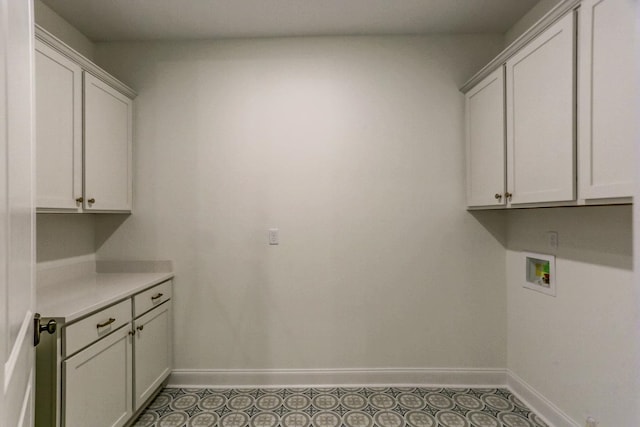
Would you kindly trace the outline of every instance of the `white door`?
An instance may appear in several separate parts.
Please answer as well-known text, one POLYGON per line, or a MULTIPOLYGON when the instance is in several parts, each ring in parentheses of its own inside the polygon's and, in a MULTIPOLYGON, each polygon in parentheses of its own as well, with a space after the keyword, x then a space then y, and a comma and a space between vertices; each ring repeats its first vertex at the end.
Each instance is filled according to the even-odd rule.
POLYGON ((575 162, 574 113, 575 105, 574 90, 575 48, 574 13, 569 13, 546 30, 506 62, 507 133, 507 189, 512 195, 510 204, 570 201, 575 199, 575 162))
POLYGON ((64 395, 63 399, 64 427, 122 427, 133 415, 132 404, 132 341, 130 335, 130 323, 115 332, 93 344, 63 362, 64 395))
POLYGON ((506 204, 505 191, 505 146, 504 91, 504 69, 501 67, 480 82, 465 95, 465 99, 467 162, 467 206, 498 206, 506 204))
POLYGON ((36 41, 35 63, 36 113, 38 118, 36 128, 36 162, 38 166, 36 173, 36 208, 42 210, 59 210, 77 212, 81 206, 82 194, 82 70, 80 66, 41 41, 36 41))
POLYGON ((171 357, 172 353, 171 328, 171 301, 168 301, 135 320, 135 378, 134 386, 135 396, 135 403, 134 410, 139 409, 151 396, 170 374, 172 363, 171 357))
POLYGON ((636 55, 634 44, 636 0, 585 0, 581 3, 579 33, 579 91, 578 96, 579 198, 592 199, 630 197, 633 193, 635 167, 633 154, 635 130, 634 126, 637 120, 635 80, 638 72, 636 66, 636 55))
POLYGON ((35 305, 34 284, 34 245, 33 168, 33 14, 31 1, 0 0, 0 123, 0 355, 0 425, 4 427, 28 427, 33 425, 34 379, 33 314, 35 305))
POLYGON ((85 113, 84 117, 85 135, 84 147, 85 165, 85 189, 84 208, 88 211, 130 211, 132 199, 132 133, 133 101, 102 81, 85 72, 84 77, 84 103, 85 113))

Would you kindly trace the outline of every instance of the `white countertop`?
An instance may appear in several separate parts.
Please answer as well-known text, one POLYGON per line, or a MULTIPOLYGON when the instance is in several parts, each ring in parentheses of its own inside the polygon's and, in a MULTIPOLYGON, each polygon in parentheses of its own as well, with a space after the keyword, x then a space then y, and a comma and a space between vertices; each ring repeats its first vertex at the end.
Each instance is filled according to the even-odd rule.
MULTIPOLYGON (((88 271, 84 267, 81 272, 74 265, 77 274, 61 275, 59 267, 54 270, 43 269, 38 271, 38 285, 36 295, 36 304, 37 310, 43 318, 57 318, 59 322, 70 323, 102 308, 110 305, 174 277, 173 271, 133 272, 102 272, 88 271), (57 278, 53 281, 48 279, 53 276, 57 278)), ((109 270, 114 270, 113 265, 109 265, 109 270)), ((98 267, 96 271, 102 271, 98 267)))

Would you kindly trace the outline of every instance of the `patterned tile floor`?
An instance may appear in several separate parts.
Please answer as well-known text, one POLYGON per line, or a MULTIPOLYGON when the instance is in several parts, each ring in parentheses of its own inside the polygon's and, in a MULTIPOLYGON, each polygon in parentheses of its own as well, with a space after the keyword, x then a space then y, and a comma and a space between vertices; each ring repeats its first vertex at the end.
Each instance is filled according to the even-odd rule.
POLYGON ((381 427, 548 427, 542 420, 506 389, 413 387, 342 387, 338 388, 311 388, 209 389, 165 388, 138 419, 133 427, 381 427))

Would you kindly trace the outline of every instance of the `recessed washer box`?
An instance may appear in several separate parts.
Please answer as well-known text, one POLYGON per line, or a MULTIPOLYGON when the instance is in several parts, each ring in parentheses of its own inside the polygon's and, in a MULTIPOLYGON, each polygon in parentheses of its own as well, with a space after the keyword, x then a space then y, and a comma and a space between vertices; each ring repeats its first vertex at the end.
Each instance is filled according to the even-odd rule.
POLYGON ((530 289, 552 296, 556 296, 555 263, 555 256, 543 254, 527 252, 523 252, 525 264, 525 276, 524 287, 530 289))

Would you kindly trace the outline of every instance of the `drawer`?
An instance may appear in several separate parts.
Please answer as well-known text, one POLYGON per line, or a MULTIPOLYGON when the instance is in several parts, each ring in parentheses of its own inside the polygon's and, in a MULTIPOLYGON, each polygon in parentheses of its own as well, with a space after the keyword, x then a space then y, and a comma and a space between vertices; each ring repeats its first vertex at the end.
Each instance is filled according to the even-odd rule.
POLYGON ((134 296, 134 307, 135 313, 134 317, 136 318, 141 315, 171 298, 172 289, 171 288, 172 282, 169 280, 151 288, 134 296))
POLYGON ((95 313, 84 319, 65 327, 63 337, 63 357, 69 356, 84 347, 111 333, 131 321, 131 300, 127 299, 117 304, 109 307, 95 313))

